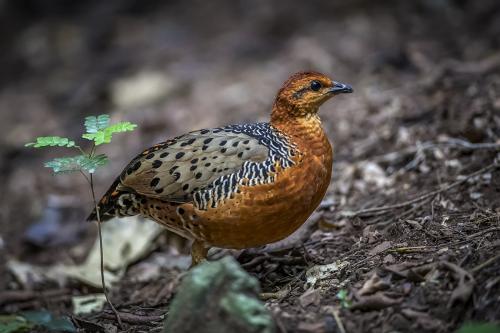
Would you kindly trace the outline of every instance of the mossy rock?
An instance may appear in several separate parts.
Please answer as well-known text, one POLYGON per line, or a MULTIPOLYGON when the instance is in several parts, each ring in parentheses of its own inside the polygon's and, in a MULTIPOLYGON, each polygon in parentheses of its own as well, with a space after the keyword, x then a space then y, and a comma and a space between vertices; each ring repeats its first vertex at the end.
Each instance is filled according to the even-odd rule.
POLYGON ((258 297, 260 288, 258 280, 246 273, 232 257, 226 257, 218 261, 206 262, 192 269, 185 278, 180 287, 176 296, 171 304, 163 332, 170 333, 196 332, 219 333, 271 333, 275 332, 273 318, 258 297))

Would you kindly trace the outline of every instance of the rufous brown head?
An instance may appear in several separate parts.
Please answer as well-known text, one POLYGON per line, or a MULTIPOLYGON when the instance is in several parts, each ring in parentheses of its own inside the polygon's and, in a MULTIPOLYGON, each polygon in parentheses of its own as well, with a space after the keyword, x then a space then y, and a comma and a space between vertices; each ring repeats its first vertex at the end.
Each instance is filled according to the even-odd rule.
POLYGON ((335 81, 323 74, 316 72, 300 72, 291 76, 283 85, 278 93, 274 105, 271 120, 277 120, 281 118, 296 117, 302 117, 316 114, 320 106, 326 101, 336 95, 343 93, 352 93, 353 89, 350 85, 335 81))

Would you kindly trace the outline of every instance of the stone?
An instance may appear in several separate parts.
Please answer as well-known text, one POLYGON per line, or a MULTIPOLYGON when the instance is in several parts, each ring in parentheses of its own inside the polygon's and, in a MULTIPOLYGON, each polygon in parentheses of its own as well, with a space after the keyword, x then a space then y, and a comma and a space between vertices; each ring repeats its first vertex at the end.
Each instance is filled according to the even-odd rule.
POLYGON ((165 333, 201 332, 212 333, 275 333, 275 328, 272 316, 258 297, 260 289, 258 280, 246 273, 232 257, 225 257, 220 260, 201 264, 192 269, 183 280, 169 310, 164 328, 165 333))

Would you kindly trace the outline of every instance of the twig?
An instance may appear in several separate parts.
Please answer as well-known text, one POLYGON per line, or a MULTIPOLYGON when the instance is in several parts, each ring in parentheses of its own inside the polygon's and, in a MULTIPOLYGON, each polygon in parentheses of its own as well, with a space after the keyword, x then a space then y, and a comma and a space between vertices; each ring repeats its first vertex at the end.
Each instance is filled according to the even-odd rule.
POLYGON ((93 202, 96 213, 98 228, 98 233, 100 249, 100 267, 101 279, 103 290, 106 300, 114 314, 118 323, 121 329, 123 327, 121 318, 119 313, 114 306, 110 300, 107 291, 104 275, 104 269, 103 248, 101 222, 100 214, 96 199, 95 194, 93 183, 93 175, 94 174, 90 173, 90 185, 92 197, 93 202))
POLYGON ((466 74, 482 74, 495 69, 500 66, 500 53, 496 52, 489 56, 482 59, 478 61, 470 62, 466 62, 455 60, 448 60, 444 62, 444 67, 453 71, 457 73, 466 74))
POLYGON ((483 234, 495 231, 500 231, 500 227, 490 227, 492 228, 485 229, 477 232, 473 234, 467 236, 467 240, 471 240, 469 239, 474 238, 483 235, 483 234))
POLYGON ((291 286, 288 284, 279 290, 275 292, 264 292, 259 294, 259 298, 264 301, 266 301, 273 298, 281 301, 283 299, 289 294, 291 290, 291 286))
POLYGON ((268 292, 260 293, 259 296, 261 300, 267 300, 272 298, 276 298, 281 301, 282 300, 291 292, 293 288, 292 285, 301 279, 305 275, 305 271, 301 271, 299 274, 289 281, 286 285, 281 288, 276 292, 268 292))
POLYGON ((471 269, 471 272, 474 273, 481 270, 482 269, 487 266, 491 264, 500 258, 500 254, 498 254, 490 258, 484 262, 478 265, 471 269))
POLYGON ((494 215, 487 216, 476 221, 473 222, 476 224, 480 224, 484 222, 488 221, 495 218, 500 219, 500 214, 492 214, 494 215))
POLYGON ((31 309, 48 308, 49 304, 53 304, 70 303, 72 298, 72 294, 67 294, 63 295, 55 296, 48 299, 42 299, 44 298, 35 299, 23 302, 19 302, 10 304, 6 304, 2 307, 8 312, 17 312, 21 310, 27 309, 31 309))
POLYGON ((476 282, 472 274, 457 265, 447 261, 441 261, 440 266, 448 269, 456 274, 456 278, 458 281, 458 287, 454 289, 452 293, 448 302, 448 308, 452 307, 457 300, 463 302, 463 303, 467 302, 471 295, 476 282))
POLYGON ((424 151, 436 148, 442 146, 447 146, 455 148, 462 150, 500 150, 500 143, 472 143, 468 141, 462 139, 456 138, 450 138, 446 140, 438 142, 429 141, 423 142, 420 144, 403 149, 399 151, 396 151, 372 157, 369 160, 373 162, 392 162, 403 158, 407 155, 414 154, 420 151, 424 151))
POLYGON ((428 247, 430 246, 414 246, 410 247, 404 247, 394 248, 386 250, 387 252, 404 253, 424 252, 428 252, 428 250, 432 250, 428 247))
POLYGON ((332 306, 327 306, 327 311, 331 313, 335 320, 340 333, 346 333, 346 331, 342 321, 340 317, 338 309, 337 309, 332 306))
POLYGON ((411 200, 397 204, 378 207, 370 208, 352 212, 353 211, 348 211, 340 212, 341 215, 345 217, 368 216, 375 214, 373 213, 383 212, 389 210, 397 209, 406 207, 436 195, 454 188, 468 181, 469 179, 488 171, 497 167, 496 162, 489 165, 466 176, 462 179, 458 180, 451 184, 440 189, 433 191, 429 192, 411 200))
POLYGON ((439 142, 438 144, 448 145, 463 148, 467 150, 492 149, 494 150, 499 149, 500 151, 500 144, 498 143, 472 143, 468 141, 462 139, 456 138, 451 138, 443 142, 439 142))
MULTIPOLYGON (((368 221, 367 220, 366 225, 380 224, 378 225, 385 226, 391 224, 398 221, 402 221, 403 219, 404 218, 410 215, 414 212, 419 209, 423 206, 429 201, 425 200, 410 209, 406 211, 405 211, 392 219, 384 221, 385 222, 379 222, 380 219, 370 220, 372 221, 368 221)), ((384 214, 383 210, 382 212, 379 212, 375 215, 380 215, 384 214)), ((424 228, 424 232, 426 232, 425 230, 424 228)))
MULTIPOLYGON (((163 315, 149 316, 145 316, 137 315, 129 313, 119 312, 119 315, 123 321, 132 324, 151 324, 154 322, 162 321, 165 317, 163 315)), ((117 316, 115 315, 118 313, 113 313, 113 314, 105 312, 101 312, 98 316, 108 319, 112 319, 117 316)))
POLYGON ((241 264, 241 267, 247 270, 249 270, 249 269, 257 266, 267 260, 269 257, 265 252, 264 255, 255 257, 249 261, 245 263, 241 264))
POLYGON ((389 249, 385 251, 392 252, 415 252, 419 250, 422 250, 426 248, 430 249, 431 248, 438 248, 442 249, 446 247, 455 246, 464 243, 468 242, 472 239, 483 235, 484 234, 496 231, 500 231, 500 227, 493 227, 486 229, 482 230, 473 234, 467 235, 465 239, 459 241, 451 242, 443 244, 429 245, 421 246, 405 247, 389 249))
POLYGON ((5 291, 0 293, 0 305, 7 303, 18 302, 22 302, 34 299, 42 299, 58 297, 67 294, 71 294, 70 290, 66 289, 54 289, 56 290, 51 290, 40 292, 27 290, 25 291, 5 291))

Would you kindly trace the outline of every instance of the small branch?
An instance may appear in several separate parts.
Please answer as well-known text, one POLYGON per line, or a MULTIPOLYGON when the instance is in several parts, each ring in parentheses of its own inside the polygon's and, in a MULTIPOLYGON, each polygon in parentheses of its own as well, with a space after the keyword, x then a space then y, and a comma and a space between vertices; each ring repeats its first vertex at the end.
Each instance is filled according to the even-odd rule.
POLYGON ((145 316, 137 315, 129 313, 119 312, 112 314, 105 312, 102 313, 98 316, 108 319, 112 319, 118 315, 124 320, 122 321, 132 324, 151 324, 154 322, 158 322, 163 320, 164 316, 163 315, 151 316, 145 316))
POLYGON ((397 204, 384 206, 365 209, 357 211, 348 211, 340 212, 341 215, 345 217, 368 216, 374 215, 374 213, 384 212, 390 210, 402 208, 409 206, 436 195, 450 190, 466 182, 470 179, 476 176, 491 170, 498 167, 495 162, 485 167, 466 176, 462 179, 455 182, 449 185, 437 190, 429 192, 411 200, 397 204))
POLYGON ((426 246, 413 246, 411 247, 403 247, 388 249, 387 252, 391 252, 403 254, 402 253, 427 252, 431 250, 430 247, 426 246))
POLYGON ((413 154, 419 151, 423 151, 432 149, 443 146, 446 146, 459 149, 468 151, 473 150, 500 150, 500 143, 472 143, 468 141, 462 139, 456 138, 450 138, 444 141, 436 142, 429 141, 397 151, 391 152, 386 154, 375 156, 369 159, 370 161, 375 162, 393 162, 397 160, 401 159, 408 155, 413 154))
POLYGON ((40 292, 27 290, 25 291, 5 291, 0 293, 0 305, 7 303, 19 302, 28 301, 34 299, 44 299, 57 297, 71 293, 71 291, 67 289, 54 289, 56 290, 51 290, 40 292))
POLYGON ((335 320, 340 333, 346 333, 346 331, 340 316, 339 313, 338 309, 332 308, 334 307, 329 306, 329 312, 331 313, 335 320))
POLYGON ((81 154, 83 155, 87 155, 87 153, 79 146, 74 146, 74 148, 78 149, 81 154))
POLYGON ((83 171, 83 170, 80 169, 79 171, 86 180, 90 187, 91 186, 92 186, 89 178, 83 171))
POLYGON ((467 240, 480 236, 484 234, 496 231, 500 231, 500 227, 490 227, 492 228, 485 229, 477 232, 473 234, 467 236, 467 240))
POLYGON ((120 315, 110 300, 107 292, 104 275, 103 245, 102 238, 101 221, 100 214, 97 203, 95 195, 93 180, 93 175, 94 174, 90 173, 90 185, 92 197, 93 202, 96 213, 98 228, 98 233, 100 249, 100 267, 101 279, 103 290, 106 300, 114 314, 119 325, 122 329, 122 323, 120 315))
POLYGON ((490 258, 484 262, 472 268, 471 271, 473 273, 477 273, 475 272, 479 271, 493 263, 500 258, 500 254, 498 254, 490 258))
POLYGON ((275 292, 264 292, 259 294, 259 298, 264 301, 266 301, 270 299, 276 299, 280 301, 282 300, 290 293, 291 289, 290 285, 286 284, 284 287, 279 290, 275 292))
POLYGON ((96 148, 95 141, 93 141, 92 144, 91 150, 89 156, 89 157, 93 158, 91 157, 94 157, 95 152, 96 148))
POLYGON ((474 150, 485 149, 500 150, 500 144, 498 143, 472 143, 468 141, 461 139, 455 138, 451 138, 441 143, 437 143, 438 145, 440 144, 453 146, 458 147, 460 147, 467 150, 474 150))

